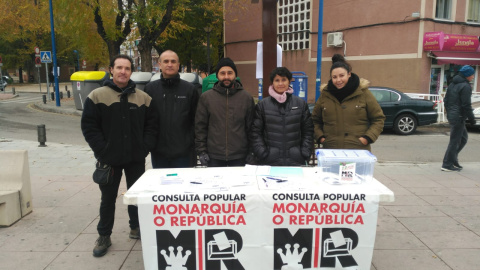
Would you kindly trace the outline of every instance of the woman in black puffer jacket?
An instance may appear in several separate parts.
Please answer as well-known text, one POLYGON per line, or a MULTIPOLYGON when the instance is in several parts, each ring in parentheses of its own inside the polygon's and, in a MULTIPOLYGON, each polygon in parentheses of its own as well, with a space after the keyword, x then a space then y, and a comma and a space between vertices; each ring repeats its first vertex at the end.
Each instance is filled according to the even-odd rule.
POLYGON ((296 96, 292 95, 293 89, 289 86, 293 76, 290 71, 284 67, 274 69, 270 75, 270 79, 272 84, 269 88, 269 92, 270 96, 264 99, 257 104, 250 135, 253 151, 260 164, 264 165, 279 166, 298 166, 305 165, 311 154, 313 146, 313 124, 307 103, 302 99, 296 96))

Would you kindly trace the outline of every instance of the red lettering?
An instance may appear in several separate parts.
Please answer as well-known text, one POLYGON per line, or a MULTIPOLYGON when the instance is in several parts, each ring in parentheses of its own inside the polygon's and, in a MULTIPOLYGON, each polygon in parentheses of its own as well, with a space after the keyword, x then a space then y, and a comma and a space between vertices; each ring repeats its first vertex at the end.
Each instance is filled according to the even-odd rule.
POLYGON ((159 227, 164 225, 165 223, 165 221, 163 217, 155 217, 154 219, 154 223, 156 226, 160 226, 159 227))

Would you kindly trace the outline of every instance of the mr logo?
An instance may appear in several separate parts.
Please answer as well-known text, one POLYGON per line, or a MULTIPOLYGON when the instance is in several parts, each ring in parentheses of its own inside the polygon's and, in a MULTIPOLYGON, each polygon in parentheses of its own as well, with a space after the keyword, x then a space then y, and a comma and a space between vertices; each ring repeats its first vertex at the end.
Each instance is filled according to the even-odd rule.
POLYGON ((237 257, 237 253, 240 252, 243 246, 243 241, 239 233, 233 230, 182 230, 175 238, 169 230, 157 230, 156 232, 158 269, 163 270, 219 270, 223 269, 236 270, 245 270, 237 257))
POLYGON ((294 235, 287 229, 274 229, 274 269, 277 270, 316 269, 320 267, 325 269, 332 268, 336 268, 337 259, 343 268, 358 266, 350 252, 358 245, 358 236, 356 232, 347 228, 328 228, 322 229, 318 228, 316 229, 298 229, 294 235))

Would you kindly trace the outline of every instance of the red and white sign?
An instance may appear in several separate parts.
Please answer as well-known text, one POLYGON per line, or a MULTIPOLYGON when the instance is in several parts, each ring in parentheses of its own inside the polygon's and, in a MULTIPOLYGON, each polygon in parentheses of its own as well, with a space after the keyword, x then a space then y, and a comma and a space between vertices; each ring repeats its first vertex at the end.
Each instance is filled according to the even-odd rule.
POLYGON ((40 48, 39 47, 35 47, 34 51, 35 49, 35 56, 38 57, 40 56, 40 48))
POLYGON ((136 203, 139 208, 143 256, 145 269, 219 270, 224 269, 343 269, 370 269, 377 224, 378 206, 381 196, 389 196, 393 197, 393 193, 376 181, 357 185, 329 185, 321 180, 313 185, 309 185, 317 179, 292 178, 280 181, 274 178, 266 179, 260 176, 241 176, 242 172, 235 169, 223 174, 209 168, 203 171, 196 169, 190 173, 189 169, 176 170, 148 170, 125 195, 124 202, 136 194, 136 203), (180 179, 168 181, 169 175, 174 175, 180 179), (310 182, 306 188, 301 188, 305 182, 310 182), (381 191, 380 185, 389 192, 381 191))
POLYGON ((424 51, 444 51, 467 52, 475 52, 480 49, 479 44, 478 36, 461 35, 451 34, 446 34, 442 32, 428 32, 424 34, 423 45, 424 51))

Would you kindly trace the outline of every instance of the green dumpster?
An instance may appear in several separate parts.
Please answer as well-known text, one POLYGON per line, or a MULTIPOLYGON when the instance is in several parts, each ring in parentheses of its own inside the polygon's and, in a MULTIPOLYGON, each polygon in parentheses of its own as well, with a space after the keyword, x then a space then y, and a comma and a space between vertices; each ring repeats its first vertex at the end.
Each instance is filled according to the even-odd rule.
POLYGON ((104 81, 110 78, 109 73, 102 71, 80 71, 72 74, 70 78, 72 85, 72 89, 73 89, 72 93, 74 98, 75 106, 77 110, 83 110, 84 102, 89 93, 95 89, 103 86, 104 81))

